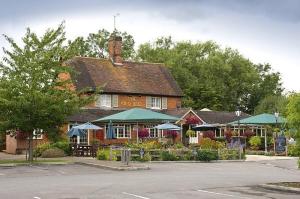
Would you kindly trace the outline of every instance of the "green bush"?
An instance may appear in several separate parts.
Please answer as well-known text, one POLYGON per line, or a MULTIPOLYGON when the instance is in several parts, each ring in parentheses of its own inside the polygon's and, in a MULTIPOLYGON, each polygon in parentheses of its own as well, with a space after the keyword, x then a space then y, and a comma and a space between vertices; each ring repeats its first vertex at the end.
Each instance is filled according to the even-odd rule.
MULTIPOLYGON (((235 160, 239 159, 239 152, 238 150, 230 149, 223 149, 219 151, 219 159, 222 160, 235 160)), ((241 158, 243 157, 242 155, 241 158)))
POLYGON ((249 143, 253 149, 258 149, 258 148, 261 144, 261 138, 258 136, 254 136, 250 138, 249 143))
POLYGON ((139 161, 144 162, 151 161, 152 158, 149 152, 148 152, 144 154, 143 158, 139 157, 138 160, 139 161))
POLYGON ((183 147, 185 146, 181 143, 176 143, 175 145, 174 143, 174 148, 179 149, 185 148, 183 147))
POLYGON ((48 143, 45 143, 41 144, 37 145, 37 146, 34 150, 33 155, 36 157, 40 157, 44 151, 51 148, 51 145, 48 143))
POLYGON ((298 167, 300 170, 300 159, 299 157, 298 163, 298 167))
POLYGON ((58 148, 49 148, 42 152, 41 157, 44 158, 53 158, 60 157, 64 157, 65 155, 63 150, 58 148))
MULTIPOLYGON (((97 159, 100 160, 110 160, 110 149, 98 149, 96 156, 97 159)), ((117 152, 113 150, 112 153, 112 159, 113 161, 117 161, 117 152)))
POLYGON ((288 155, 291 156, 300 157, 300 147, 296 147, 298 146, 295 144, 289 144, 288 147, 288 155))
POLYGON ((51 149, 52 147, 62 149, 66 155, 70 155, 72 154, 72 150, 69 142, 65 141, 61 141, 51 144, 51 149))
POLYGON ((218 153, 217 151, 209 150, 198 150, 197 153, 196 160, 203 161, 208 161, 217 160, 218 158, 218 153))
POLYGON ((161 154, 161 159, 164 161, 174 161, 178 160, 175 154, 171 152, 167 151, 162 151, 161 154))

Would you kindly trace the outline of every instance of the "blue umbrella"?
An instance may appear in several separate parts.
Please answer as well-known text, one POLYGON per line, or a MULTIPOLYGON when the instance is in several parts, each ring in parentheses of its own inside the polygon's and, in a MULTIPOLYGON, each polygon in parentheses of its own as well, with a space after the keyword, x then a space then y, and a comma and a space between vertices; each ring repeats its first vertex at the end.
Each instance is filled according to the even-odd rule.
POLYGON ((76 129, 80 129, 89 130, 87 129, 97 130, 102 129, 102 128, 93 124, 89 122, 82 124, 74 127, 72 127, 76 129))
POLYGON ((114 135, 112 122, 110 119, 110 122, 108 124, 108 128, 106 134, 106 138, 109 139, 113 139, 114 137, 114 135))
POLYGON ((69 137, 78 136, 82 136, 86 134, 86 130, 74 128, 74 127, 70 129, 67 133, 67 134, 69 137))
POLYGON ((181 128, 173 124, 169 123, 166 123, 153 127, 158 129, 161 130, 180 130, 181 128))

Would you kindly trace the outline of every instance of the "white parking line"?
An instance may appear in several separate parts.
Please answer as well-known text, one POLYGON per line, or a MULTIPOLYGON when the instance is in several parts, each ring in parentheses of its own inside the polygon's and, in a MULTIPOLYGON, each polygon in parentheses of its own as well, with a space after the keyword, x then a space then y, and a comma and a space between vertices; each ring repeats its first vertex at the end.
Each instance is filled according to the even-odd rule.
POLYGON ((0 173, 0 176, 4 176, 6 174, 0 173))
POLYGON ((137 198, 146 199, 151 199, 149 198, 138 195, 125 192, 122 192, 122 194, 133 196, 137 198))
POLYGON ((230 197, 240 198, 247 199, 252 199, 248 197, 243 197, 235 195, 221 193, 208 191, 204 190, 196 190, 199 192, 207 193, 212 194, 225 196, 230 197))
POLYGON ((33 199, 42 199, 39 197, 33 197, 33 199))

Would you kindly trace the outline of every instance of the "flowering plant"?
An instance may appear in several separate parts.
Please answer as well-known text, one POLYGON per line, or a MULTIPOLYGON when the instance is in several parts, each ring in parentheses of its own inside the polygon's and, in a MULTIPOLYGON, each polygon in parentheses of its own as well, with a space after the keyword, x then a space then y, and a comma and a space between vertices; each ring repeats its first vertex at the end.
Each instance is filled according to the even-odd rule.
POLYGON ((186 118, 186 124, 199 124, 200 123, 200 119, 193 115, 192 115, 186 118))
POLYGON ((215 138, 215 134, 212 130, 208 130, 208 131, 203 132, 203 137, 206 138, 210 138, 212 140, 216 139, 215 138))
POLYGON ((138 137, 140 138, 144 138, 149 137, 149 133, 148 129, 142 128, 144 129, 139 129, 138 132, 138 137))
POLYGON ((168 130, 165 134, 165 136, 171 138, 175 138, 177 136, 177 132, 173 130, 168 130))

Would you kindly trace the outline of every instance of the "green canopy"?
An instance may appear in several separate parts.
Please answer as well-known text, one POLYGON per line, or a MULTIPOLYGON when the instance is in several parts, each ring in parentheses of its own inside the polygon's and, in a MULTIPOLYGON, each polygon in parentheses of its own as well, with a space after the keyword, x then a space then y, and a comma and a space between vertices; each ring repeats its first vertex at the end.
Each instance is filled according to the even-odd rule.
POLYGON ((278 117, 276 123, 276 119, 275 115, 271 114, 263 113, 265 114, 262 114, 254 116, 239 120, 229 123, 230 124, 238 124, 238 121, 241 124, 268 124, 285 123, 286 121, 286 119, 282 117, 278 117))
POLYGON ((180 119, 180 118, 175 117, 165 114, 164 114, 149 110, 140 108, 133 108, 129 110, 128 110, 115 114, 98 119, 93 121, 94 122, 107 122, 111 121, 116 122, 132 122, 155 121, 160 121, 158 122, 165 121, 176 121, 180 119))

